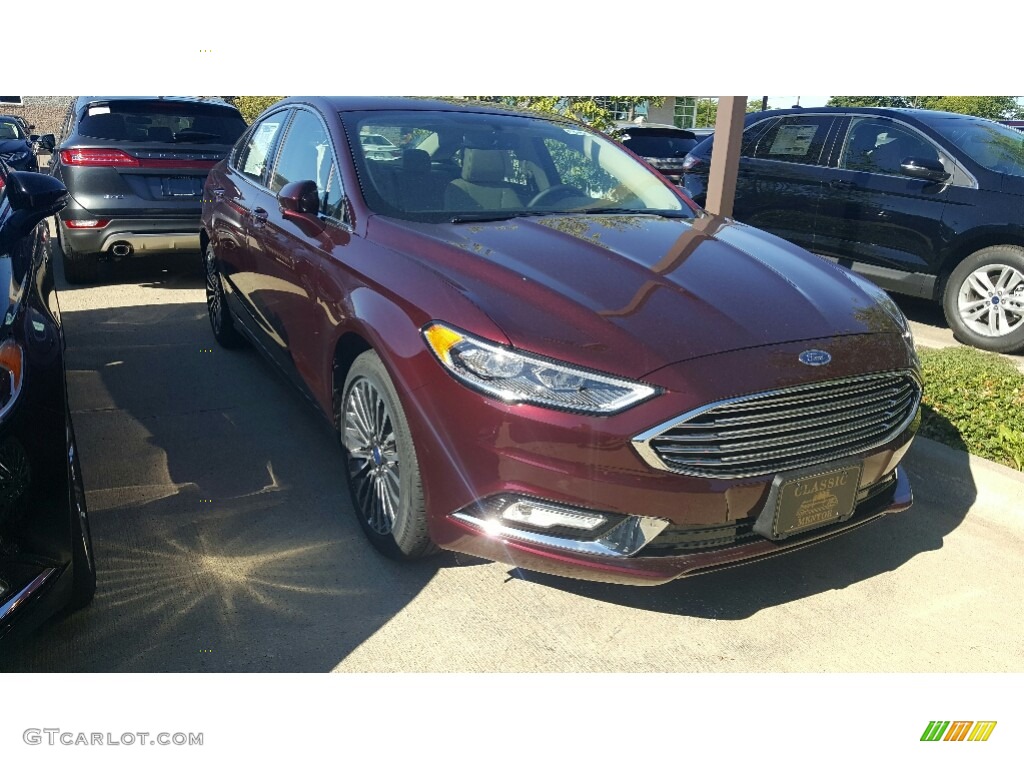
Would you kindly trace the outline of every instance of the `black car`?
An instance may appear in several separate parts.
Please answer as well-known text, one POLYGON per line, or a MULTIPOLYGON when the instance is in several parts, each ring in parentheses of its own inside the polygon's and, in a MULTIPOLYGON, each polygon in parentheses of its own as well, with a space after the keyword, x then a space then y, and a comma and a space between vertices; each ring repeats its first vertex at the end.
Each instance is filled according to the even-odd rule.
MULTIPOLYGON (((958 114, 912 109, 852 108, 824 108, 759 112, 746 116, 734 210, 735 218, 778 235, 867 276, 887 290, 942 301, 948 323, 961 342, 1000 353, 1024 350, 1024 138, 1019 131, 989 120, 958 114)), ((713 139, 698 144, 685 161, 684 187, 698 203, 704 203, 713 139)))
POLYGON ((620 134, 616 137, 625 147, 639 156, 675 184, 681 183, 683 169, 683 162, 687 154, 704 138, 689 130, 667 125, 649 123, 639 124, 624 123, 619 125, 620 134))
POLYGON ((38 171, 37 160, 33 148, 32 138, 28 135, 23 126, 23 121, 12 116, 0 115, 0 161, 6 163, 8 167, 15 170, 38 171))
POLYGON ((194 97, 78 97, 68 110, 59 139, 51 135, 40 137, 39 148, 54 152, 49 171, 66 185, 72 199, 58 217, 58 233, 63 254, 65 277, 74 284, 95 280, 99 257, 129 257, 136 254, 183 253, 193 258, 198 252, 203 183, 210 168, 222 159, 247 126, 238 110, 224 101, 194 97))
POLYGON ((0 162, 0 295, 4 312, 0 335, 0 647, 15 640, 61 609, 82 607, 91 601, 95 588, 95 571, 82 476, 66 392, 62 327, 49 256, 47 229, 44 219, 60 210, 67 202, 67 191, 59 181, 43 174, 13 171, 0 162))

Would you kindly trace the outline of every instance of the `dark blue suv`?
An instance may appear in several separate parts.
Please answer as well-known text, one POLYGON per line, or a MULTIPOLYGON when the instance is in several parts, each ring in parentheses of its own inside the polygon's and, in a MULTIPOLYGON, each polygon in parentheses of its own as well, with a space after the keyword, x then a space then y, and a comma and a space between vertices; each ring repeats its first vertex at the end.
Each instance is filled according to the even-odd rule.
MULTIPOLYGON (((735 218, 782 237, 867 276, 887 290, 942 301, 947 321, 960 341, 980 348, 1000 352, 1024 351, 1024 135, 1010 127, 977 117, 924 110, 868 108, 815 108, 758 112, 746 116, 734 212, 735 218)), ((694 147, 685 160, 683 186, 697 202, 704 203, 713 138, 694 147)))

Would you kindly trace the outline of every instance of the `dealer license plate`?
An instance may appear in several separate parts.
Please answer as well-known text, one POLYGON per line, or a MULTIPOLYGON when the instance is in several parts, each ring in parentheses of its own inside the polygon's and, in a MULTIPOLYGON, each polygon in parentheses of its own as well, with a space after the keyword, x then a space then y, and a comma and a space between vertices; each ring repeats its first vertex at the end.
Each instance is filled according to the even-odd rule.
POLYGON ((846 518, 851 514, 855 506, 861 470, 860 464, 788 479, 778 487, 772 530, 772 538, 784 538, 846 518))

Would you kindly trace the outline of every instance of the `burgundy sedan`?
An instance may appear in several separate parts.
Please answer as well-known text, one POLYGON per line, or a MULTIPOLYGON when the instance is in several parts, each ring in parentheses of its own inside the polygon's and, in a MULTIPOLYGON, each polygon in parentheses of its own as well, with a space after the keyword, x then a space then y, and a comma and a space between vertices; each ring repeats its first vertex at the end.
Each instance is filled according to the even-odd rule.
POLYGON ((886 294, 852 273, 764 232, 704 212, 619 145, 574 123, 480 105, 421 99, 294 97, 274 105, 256 120, 206 184, 202 234, 210 321, 217 341, 231 347, 246 338, 282 369, 338 430, 356 516, 370 541, 389 556, 411 560, 443 547, 553 574, 622 583, 653 584, 795 549, 911 506, 911 490, 900 463, 918 426, 922 383, 907 321, 886 294), (381 158, 363 138, 382 135, 401 151, 381 158))

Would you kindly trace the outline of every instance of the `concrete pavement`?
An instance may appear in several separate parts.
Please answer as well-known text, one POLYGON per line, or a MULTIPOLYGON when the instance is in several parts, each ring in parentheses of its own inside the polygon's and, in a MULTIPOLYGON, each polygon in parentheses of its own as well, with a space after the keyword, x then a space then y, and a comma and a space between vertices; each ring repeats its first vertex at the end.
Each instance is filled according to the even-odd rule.
POLYGON ((197 258, 188 271, 172 261, 127 264, 104 269, 104 284, 60 292, 68 349, 68 382, 83 462, 99 570, 97 600, 84 611, 52 621, 24 647, 0 661, 1 671, 881 671, 1024 671, 1024 621, 1016 610, 1024 568, 1024 523, 1021 476, 920 440, 906 460, 917 498, 913 509, 832 541, 768 561, 645 590, 546 577, 449 553, 414 565, 383 560, 365 543, 348 501, 339 446, 325 423, 253 350, 221 351, 209 333, 197 258))

